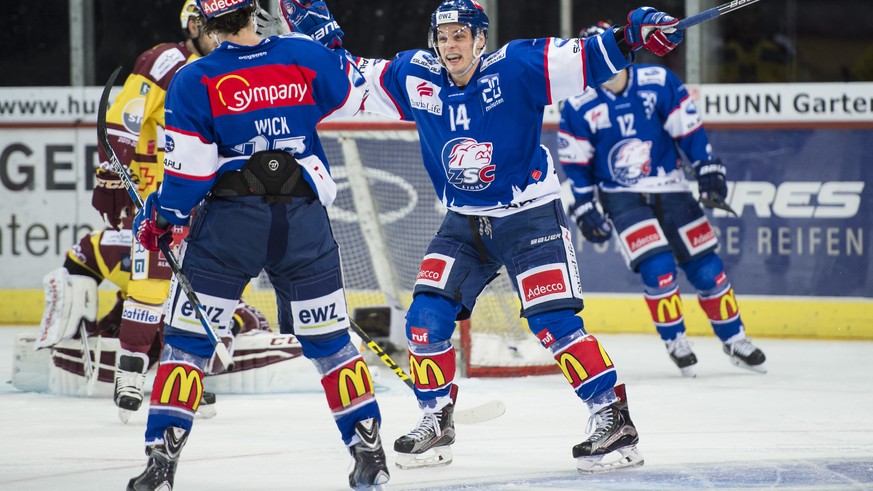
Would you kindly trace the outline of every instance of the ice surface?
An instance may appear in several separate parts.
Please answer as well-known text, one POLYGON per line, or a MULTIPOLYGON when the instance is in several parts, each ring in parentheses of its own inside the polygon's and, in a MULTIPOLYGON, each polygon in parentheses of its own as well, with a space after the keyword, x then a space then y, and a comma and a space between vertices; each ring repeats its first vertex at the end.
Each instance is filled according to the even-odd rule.
MULTIPOLYGON (((618 368, 620 380, 627 384, 631 414, 641 434, 640 450, 647 462, 642 468, 594 476, 578 475, 569 449, 584 439, 587 412, 561 375, 515 379, 461 379, 458 407, 472 406, 495 398, 504 401, 507 414, 490 422, 459 427, 453 462, 449 467, 403 471, 392 467, 389 489, 524 490, 616 489, 620 490, 717 489, 873 489, 873 342, 755 340, 768 356, 768 374, 762 375, 732 367, 715 337, 691 337, 699 361, 697 379, 683 379, 671 361, 657 335, 601 335, 601 340, 618 368)), ((176 475, 176 490, 346 490, 349 459, 331 418, 323 393, 308 392, 291 394, 219 396, 217 418, 196 422, 176 475)), ((146 418, 145 408, 134 414, 129 425, 120 424, 110 399, 73 398, 21 392, 10 384, 14 335, 31 327, 0 327, 0 404, 0 490, 119 490, 145 466, 142 441, 146 418)), ((413 427, 420 416, 410 391, 389 371, 373 367, 377 381, 384 389, 377 393, 384 419, 383 432, 389 463, 394 461, 393 440, 413 427)))

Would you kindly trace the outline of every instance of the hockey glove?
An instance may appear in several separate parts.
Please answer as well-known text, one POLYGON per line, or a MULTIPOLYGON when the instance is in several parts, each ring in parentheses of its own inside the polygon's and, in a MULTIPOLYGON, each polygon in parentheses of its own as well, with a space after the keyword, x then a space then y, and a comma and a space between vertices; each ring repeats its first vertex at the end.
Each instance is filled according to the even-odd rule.
POLYGON ((593 243, 600 243, 608 241, 612 234, 612 228, 606 219, 597 208, 594 201, 583 201, 581 204, 571 211, 571 215, 575 220, 583 235, 587 240, 593 243))
POLYGON ((274 36, 284 34, 280 19, 274 16, 265 9, 259 8, 255 17, 256 23, 256 31, 259 36, 266 37, 274 36))
POLYGON ((172 235, 170 232, 170 223, 158 213, 159 204, 157 194, 157 192, 153 192, 147 198, 142 209, 140 209, 135 218, 133 224, 133 231, 135 232, 137 241, 146 249, 150 251, 156 251, 160 250, 159 241, 165 241, 168 245, 172 244, 172 235))
POLYGON ((683 32, 673 27, 678 23, 678 19, 650 7, 640 7, 628 13, 628 25, 624 27, 624 36, 627 43, 634 51, 642 47, 658 56, 663 56, 670 52, 683 40, 683 32))
POLYGON ((92 198, 92 205, 100 214, 108 226, 116 230, 121 230, 123 220, 127 217, 130 212, 132 205, 132 201, 119 176, 113 172, 108 170, 98 169, 96 173, 96 185, 93 191, 92 198))
POLYGON ((280 5, 284 17, 291 31, 306 34, 330 49, 342 48, 342 38, 344 34, 323 1, 312 2, 305 0, 282 0, 280 5))
POLYGON ((241 300, 238 305, 233 315, 231 330, 234 336, 253 331, 270 331, 269 323, 264 314, 254 306, 248 304, 241 300))
POLYGON ((712 159, 714 160, 700 161, 696 162, 693 167, 697 179, 700 198, 702 202, 710 201, 718 203, 724 203, 727 196, 726 173, 726 168, 720 159, 712 159))

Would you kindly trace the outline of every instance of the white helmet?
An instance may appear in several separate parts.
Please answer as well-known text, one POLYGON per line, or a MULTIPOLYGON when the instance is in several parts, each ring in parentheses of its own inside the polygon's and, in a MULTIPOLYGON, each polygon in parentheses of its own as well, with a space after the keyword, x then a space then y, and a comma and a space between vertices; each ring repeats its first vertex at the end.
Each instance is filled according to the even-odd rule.
POLYGON ((188 24, 188 20, 193 17, 199 17, 201 13, 196 0, 186 0, 182 8, 180 16, 180 20, 183 31, 187 29, 188 24))

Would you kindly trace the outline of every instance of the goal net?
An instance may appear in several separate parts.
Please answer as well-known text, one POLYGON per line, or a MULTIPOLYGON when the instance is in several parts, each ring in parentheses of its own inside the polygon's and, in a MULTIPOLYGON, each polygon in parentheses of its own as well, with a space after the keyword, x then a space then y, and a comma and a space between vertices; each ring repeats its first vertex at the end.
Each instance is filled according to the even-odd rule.
MULTIPOLYGON (((331 166, 331 172, 338 186, 338 198, 328 209, 335 238, 339 244, 350 315, 362 325, 363 314, 387 305, 391 312, 390 332, 370 334, 378 341, 386 341, 403 350, 398 362, 405 358, 404 314, 411 302, 412 290, 426 248, 441 224, 446 210, 437 198, 429 178, 423 167, 417 132, 412 123, 351 122, 326 124, 319 128, 319 135, 331 166)), ((470 320, 461 323, 453 341, 460 354, 459 367, 468 376, 516 376, 558 372, 552 357, 529 331, 525 320, 519 317, 520 303, 504 269, 480 297, 470 320)), ((273 327, 277 328, 277 312, 274 295, 268 279, 262 273, 244 299, 264 312, 273 327)))

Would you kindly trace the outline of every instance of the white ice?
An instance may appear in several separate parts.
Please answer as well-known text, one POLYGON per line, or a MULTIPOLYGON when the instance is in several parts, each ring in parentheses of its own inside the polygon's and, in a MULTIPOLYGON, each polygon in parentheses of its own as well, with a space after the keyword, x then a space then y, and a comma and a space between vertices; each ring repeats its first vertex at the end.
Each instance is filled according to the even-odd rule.
MULTIPOLYGON (((641 434, 640 450, 646 460, 642 468, 586 477, 577 473, 570 448, 584 439, 587 412, 560 375, 514 379, 461 379, 458 409, 498 398, 508 407, 505 415, 487 423, 458 426, 453 463, 448 467, 405 471, 394 468, 393 440, 413 427, 420 417, 412 393, 389 371, 373 368, 382 389, 377 395, 384 419, 382 433, 392 470, 388 489, 551 490, 588 489, 652 490, 671 489, 873 489, 873 343, 755 339, 768 357, 769 374, 761 375, 731 366, 714 337, 691 338, 699 359, 697 379, 683 379, 668 358, 660 339, 654 335, 600 335, 627 387, 631 414, 641 434)), ((219 395, 217 418, 196 422, 176 472, 176 490, 347 490, 348 457, 320 391, 259 396, 219 395)), ((119 490, 144 467, 143 436, 147 414, 143 407, 127 425, 122 424, 110 399, 73 398, 21 392, 7 382, 0 385, 0 490, 119 490)), ((13 340, 17 333, 32 327, 0 327, 0 382, 11 378, 13 340)))

